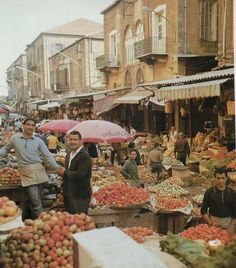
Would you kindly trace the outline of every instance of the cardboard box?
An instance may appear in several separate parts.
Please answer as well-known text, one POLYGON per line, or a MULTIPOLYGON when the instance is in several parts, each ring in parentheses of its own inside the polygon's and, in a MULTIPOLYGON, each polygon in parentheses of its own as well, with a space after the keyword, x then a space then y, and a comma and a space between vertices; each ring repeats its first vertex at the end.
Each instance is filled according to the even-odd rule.
POLYGON ((85 232, 74 234, 74 268, 167 268, 167 265, 163 263, 160 259, 149 252, 136 242, 116 227, 106 227, 108 228, 97 229, 85 232))

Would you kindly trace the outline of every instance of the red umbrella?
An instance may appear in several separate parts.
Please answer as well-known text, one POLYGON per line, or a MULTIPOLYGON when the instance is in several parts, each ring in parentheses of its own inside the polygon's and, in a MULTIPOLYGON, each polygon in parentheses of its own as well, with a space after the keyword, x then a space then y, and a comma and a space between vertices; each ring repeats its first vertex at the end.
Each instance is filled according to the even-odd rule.
POLYGON ((77 125, 78 123, 78 122, 74 120, 69 120, 65 119, 63 120, 53 120, 43 125, 40 129, 41 130, 45 132, 48 131, 61 132, 65 133, 66 132, 77 125))
POLYGON ((95 143, 104 142, 111 142, 109 143, 123 142, 127 140, 131 140, 132 136, 125 130, 118 125, 108 121, 100 120, 88 120, 80 123, 69 131, 70 132, 74 130, 79 131, 81 134, 84 143, 85 142, 97 142, 95 143))
POLYGON ((7 111, 1 107, 0 108, 0 114, 8 113, 7 112, 7 111))

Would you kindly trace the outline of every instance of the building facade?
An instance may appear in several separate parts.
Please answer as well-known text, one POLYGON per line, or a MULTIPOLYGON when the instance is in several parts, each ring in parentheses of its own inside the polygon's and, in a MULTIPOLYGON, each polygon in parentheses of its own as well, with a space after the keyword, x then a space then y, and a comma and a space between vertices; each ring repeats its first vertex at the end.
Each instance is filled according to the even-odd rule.
POLYGON ((102 53, 104 49, 103 31, 93 36, 84 37, 65 48, 51 57, 49 58, 50 72, 51 90, 56 94, 62 94, 63 97, 93 92, 104 88, 104 74, 96 69, 96 57, 102 53))
POLYGON ((90 33, 102 32, 103 28, 101 24, 82 18, 57 27, 41 33, 26 47, 24 60, 18 59, 7 69, 7 77, 9 88, 9 97, 13 97, 22 94, 18 92, 23 92, 29 102, 33 100, 55 98, 57 96, 51 88, 49 61, 49 57, 55 54, 59 51, 90 33), (22 75, 18 75, 19 70, 24 70, 25 80, 22 75))
POLYGON ((128 1, 122 0, 117 1, 102 12, 104 16, 105 45, 104 56, 97 58, 97 67, 105 72, 107 79, 108 87, 111 88, 122 86, 134 86, 143 82, 153 81, 165 79, 183 75, 195 74, 196 72, 209 70, 217 65, 215 58, 217 54, 217 9, 214 9, 214 19, 212 19, 212 29, 209 35, 205 39, 200 37, 201 26, 200 13, 201 8, 197 0, 190 1, 176 0, 157 0, 153 1, 138 0, 128 1))
POLYGON ((233 0, 224 0, 216 2, 218 3, 218 29, 217 33, 218 39, 218 51, 217 55, 219 63, 219 66, 222 66, 235 63, 234 62, 234 47, 233 28, 234 22, 233 15, 234 6, 233 4, 233 0))
POLYGON ((15 109, 19 112, 23 114, 27 114, 27 110, 28 92, 27 72, 25 68, 27 68, 26 61, 26 56, 25 54, 21 54, 13 63, 12 65, 8 67, 7 72, 7 79, 6 81, 8 85, 9 90, 8 91, 8 95, 9 99, 16 103, 15 105, 16 105, 15 109))

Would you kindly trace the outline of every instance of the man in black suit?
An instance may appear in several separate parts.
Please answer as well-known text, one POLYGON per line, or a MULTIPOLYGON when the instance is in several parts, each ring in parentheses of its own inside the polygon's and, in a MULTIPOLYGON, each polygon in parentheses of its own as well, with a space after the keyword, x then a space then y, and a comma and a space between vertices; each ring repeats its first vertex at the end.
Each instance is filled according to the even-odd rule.
POLYGON ((92 192, 90 183, 92 166, 90 157, 88 153, 85 149, 81 140, 81 134, 77 131, 71 131, 68 138, 68 144, 71 151, 66 155, 65 164, 65 169, 58 172, 59 175, 63 176, 63 187, 64 203, 66 211, 72 214, 76 214, 83 213, 87 214, 88 212, 92 192))

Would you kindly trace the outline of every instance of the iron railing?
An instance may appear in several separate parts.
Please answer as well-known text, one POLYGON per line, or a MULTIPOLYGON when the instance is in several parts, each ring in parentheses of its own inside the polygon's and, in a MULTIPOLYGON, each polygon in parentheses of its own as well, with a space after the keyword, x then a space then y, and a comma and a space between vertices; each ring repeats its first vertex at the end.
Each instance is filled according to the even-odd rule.
POLYGON ((167 54, 167 38, 149 37, 149 38, 138 41, 134 43, 134 53, 136 59, 145 55, 152 54, 161 54, 159 55, 167 54))
POLYGON ((96 68, 98 69, 106 67, 115 68, 119 67, 119 63, 117 57, 118 56, 113 54, 109 54, 107 55, 103 55, 96 58, 96 68))

